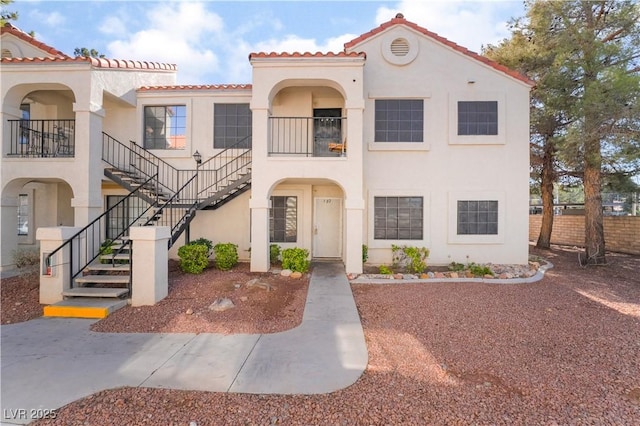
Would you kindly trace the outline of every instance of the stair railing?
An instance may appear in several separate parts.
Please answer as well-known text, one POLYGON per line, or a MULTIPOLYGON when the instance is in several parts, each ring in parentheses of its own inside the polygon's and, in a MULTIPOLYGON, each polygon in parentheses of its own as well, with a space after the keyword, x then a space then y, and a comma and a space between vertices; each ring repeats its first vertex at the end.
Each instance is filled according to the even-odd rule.
POLYGON ((198 177, 195 173, 172 197, 155 210, 155 214, 144 223, 143 226, 168 226, 171 230, 171 237, 168 243, 168 249, 174 244, 195 216, 198 205, 197 194, 197 183, 198 177))
POLYGON ((252 158, 252 150, 248 143, 250 140, 251 134, 202 163, 198 168, 199 183, 198 192, 198 199, 202 200, 207 198, 229 185, 233 181, 238 179, 243 175, 248 173, 252 158))
POLYGON ((179 191, 194 174, 196 170, 185 170, 177 169, 166 161, 144 148, 137 144, 133 141, 129 141, 129 147, 134 154, 139 158, 144 159, 152 163, 158 168, 158 182, 161 189, 165 189, 169 194, 173 194, 179 191))
MULTIPOLYGON (((146 223, 153 206, 146 201, 140 194, 141 186, 130 193, 124 198, 103 213, 64 242, 57 248, 46 256, 44 260, 46 267, 61 266, 53 263, 54 256, 66 247, 70 249, 68 266, 71 279, 71 287, 73 287, 73 280, 90 264, 100 256, 102 243, 106 240, 105 234, 109 214, 116 209, 126 206, 130 218, 122 229, 113 239, 118 239, 128 236, 130 227, 136 225, 142 225, 146 223)), ((145 183, 146 185, 158 177, 153 175, 145 183)))

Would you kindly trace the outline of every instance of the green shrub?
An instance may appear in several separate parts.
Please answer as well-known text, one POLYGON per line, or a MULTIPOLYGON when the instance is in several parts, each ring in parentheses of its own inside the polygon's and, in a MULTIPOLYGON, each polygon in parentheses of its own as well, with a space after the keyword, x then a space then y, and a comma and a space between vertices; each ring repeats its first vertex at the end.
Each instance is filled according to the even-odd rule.
POLYGON ((481 277, 485 275, 493 275, 493 273, 489 267, 481 265, 476 264, 472 262, 467 267, 468 270, 475 276, 479 276, 481 277))
POLYGON ((282 250, 282 268, 303 273, 307 272, 310 266, 310 260, 308 259, 309 253, 308 249, 296 248, 291 248, 282 250))
POLYGON ((34 266, 39 265, 40 261, 40 257, 38 249, 28 249, 20 248, 12 252, 13 262, 16 266, 16 267, 20 269, 34 266))
POLYGON ((204 238, 200 238, 190 242, 189 244, 197 244, 204 245, 207 247, 208 253, 208 257, 210 257, 213 253, 213 244, 211 240, 204 238))
MULTIPOLYGON (((113 254, 113 250, 112 246, 113 242, 111 239, 106 239, 101 245, 99 253, 99 256, 108 255, 113 254)), ((108 259, 100 259, 100 263, 105 264, 111 263, 112 262, 108 259)))
POLYGON ((423 273, 427 268, 426 258, 429 256, 429 250, 423 247, 401 246, 392 245, 393 265, 403 267, 409 272, 414 273, 423 273))
POLYGON ((232 243, 219 243, 214 246, 215 258, 215 263, 217 268, 224 271, 228 270, 235 266, 238 262, 238 255, 237 248, 238 246, 232 243))
POLYGON ((380 265, 379 268, 379 273, 382 274, 389 275, 393 274, 393 272, 388 266, 384 265, 380 265))
POLYGON ((451 262, 448 267, 448 268, 450 271, 459 272, 464 270, 465 269, 465 265, 461 263, 457 262, 451 262))
POLYGON ((365 263, 368 259, 368 246, 363 244, 362 247, 362 262, 365 263))
POLYGON ((280 259, 281 249, 279 245, 275 244, 271 244, 270 247, 270 262, 272 265, 277 263, 280 259))
POLYGON ((178 255, 181 259, 179 264, 180 268, 183 272, 194 274, 201 274, 208 265, 208 249, 206 245, 202 244, 188 244, 180 247, 178 250, 178 255))

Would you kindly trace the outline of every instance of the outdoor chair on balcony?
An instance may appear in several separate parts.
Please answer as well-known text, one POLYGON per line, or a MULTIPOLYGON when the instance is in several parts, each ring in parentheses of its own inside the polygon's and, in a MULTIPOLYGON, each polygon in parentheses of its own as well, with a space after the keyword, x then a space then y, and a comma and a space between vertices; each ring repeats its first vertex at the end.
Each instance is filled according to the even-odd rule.
POLYGON ((72 148, 69 142, 69 137, 70 131, 67 129, 62 127, 54 126, 55 131, 52 135, 53 142, 55 147, 55 156, 72 156, 73 152, 72 148))
POLYGON ((337 153, 345 153, 346 151, 347 143, 345 139, 344 143, 329 143, 328 146, 329 151, 337 153))

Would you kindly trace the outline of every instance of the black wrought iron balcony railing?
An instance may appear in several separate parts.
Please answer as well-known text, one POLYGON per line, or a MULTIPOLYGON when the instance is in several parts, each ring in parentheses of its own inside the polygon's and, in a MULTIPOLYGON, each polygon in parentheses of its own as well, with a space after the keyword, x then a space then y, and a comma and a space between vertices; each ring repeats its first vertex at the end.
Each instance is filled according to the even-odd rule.
POLYGON ((30 120, 20 119, 18 120, 8 120, 10 131, 10 143, 8 156, 37 158, 48 157, 74 157, 75 151, 75 120, 71 119, 37 120, 30 120))
POLYGON ((268 152, 269 156, 293 156, 316 157, 335 157, 346 156, 347 152, 346 129, 346 117, 269 117, 269 131, 268 152))

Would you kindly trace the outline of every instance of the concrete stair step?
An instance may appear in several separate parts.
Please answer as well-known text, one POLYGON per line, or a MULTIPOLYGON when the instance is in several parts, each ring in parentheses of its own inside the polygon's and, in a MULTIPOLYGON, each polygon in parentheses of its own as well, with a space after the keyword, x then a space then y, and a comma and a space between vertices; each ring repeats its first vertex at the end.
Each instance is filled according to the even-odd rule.
POLYGON ((114 260, 126 260, 128 261, 130 257, 129 254, 118 254, 116 255, 104 255, 100 256, 100 260, 105 260, 109 261, 114 260))
POLYGON ((63 291, 62 294, 65 297, 82 297, 105 298, 119 298, 128 294, 130 289, 126 288, 110 288, 88 287, 77 287, 69 289, 63 291))
POLYGON ((94 271, 104 271, 125 272, 130 272, 130 264, 107 264, 95 263, 88 266, 84 269, 89 272, 94 271))
POLYGON ((127 300, 115 299, 93 298, 75 298, 61 301, 44 307, 43 314, 46 317, 90 318, 101 319, 106 317, 113 312, 127 305, 127 300))
POLYGON ((107 284, 128 284, 130 279, 129 275, 86 275, 81 277, 77 277, 75 280, 76 283, 84 283, 107 284))

